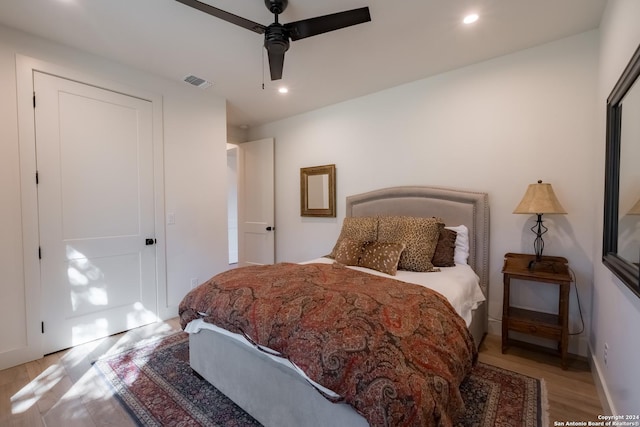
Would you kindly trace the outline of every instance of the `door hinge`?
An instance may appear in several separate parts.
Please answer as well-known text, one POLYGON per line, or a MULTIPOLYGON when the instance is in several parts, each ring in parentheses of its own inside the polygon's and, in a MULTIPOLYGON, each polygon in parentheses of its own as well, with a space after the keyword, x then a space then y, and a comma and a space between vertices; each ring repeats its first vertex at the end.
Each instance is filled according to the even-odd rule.
POLYGON ((41 247, 39 245, 38 251, 38 255, 39 259, 42 259, 41 247))
POLYGON ((44 322, 41 322, 41 332, 43 335, 45 331, 44 326, 44 322))
POLYGON ((39 182, 39 175, 38 171, 36 171, 35 176, 36 183, 38 186, 39 182))
POLYGON ((36 96, 34 91, 33 96, 33 107, 35 110, 36 106, 36 96))

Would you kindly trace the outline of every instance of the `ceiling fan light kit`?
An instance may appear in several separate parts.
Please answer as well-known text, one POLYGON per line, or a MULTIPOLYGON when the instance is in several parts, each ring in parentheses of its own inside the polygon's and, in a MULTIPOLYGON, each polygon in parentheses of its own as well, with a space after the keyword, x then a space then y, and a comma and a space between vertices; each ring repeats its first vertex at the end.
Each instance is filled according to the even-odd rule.
POLYGON ((264 46, 268 53, 271 80, 278 80, 282 78, 285 52, 289 49, 290 42, 336 30, 371 21, 370 13, 368 7, 360 8, 284 24, 279 24, 278 15, 284 11, 288 4, 288 0, 264 0, 265 5, 270 12, 274 14, 275 22, 268 26, 260 24, 227 12, 196 0, 175 0, 181 3, 259 34, 264 34, 264 46))

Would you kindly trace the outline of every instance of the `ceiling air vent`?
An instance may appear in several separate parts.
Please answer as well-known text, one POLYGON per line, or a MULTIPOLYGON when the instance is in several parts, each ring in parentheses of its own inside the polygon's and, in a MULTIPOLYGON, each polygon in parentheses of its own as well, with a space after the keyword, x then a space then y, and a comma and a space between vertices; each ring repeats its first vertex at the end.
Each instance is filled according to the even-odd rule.
POLYGON ((212 83, 208 81, 193 75, 188 75, 183 78, 185 82, 197 87, 204 89, 209 87, 213 84, 212 83))

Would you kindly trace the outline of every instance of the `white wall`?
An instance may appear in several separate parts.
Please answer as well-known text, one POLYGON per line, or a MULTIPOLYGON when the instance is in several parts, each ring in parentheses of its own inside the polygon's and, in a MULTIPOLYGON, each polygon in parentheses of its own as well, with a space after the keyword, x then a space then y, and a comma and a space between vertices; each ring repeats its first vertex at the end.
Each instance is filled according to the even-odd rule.
POLYGON ((195 279, 198 284, 217 273, 228 269, 228 233, 226 200, 227 196, 226 108, 224 100, 185 89, 179 86, 177 93, 164 97, 165 153, 165 198, 166 212, 175 213, 175 225, 167 225, 167 265, 168 299, 172 308, 171 315, 177 315, 177 305, 191 287, 191 280, 195 279))
MULTIPOLYGON (((492 333, 499 334, 502 303, 502 284, 501 267, 506 252, 532 252, 534 216, 512 214, 529 184, 541 179, 552 184, 568 215, 544 217, 549 230, 545 237, 545 254, 567 257, 576 275, 588 331, 593 264, 595 209, 592 190, 602 188, 601 177, 593 174, 594 157, 600 155, 600 139, 596 132, 596 100, 598 31, 593 31, 359 98, 249 130, 249 138, 276 137, 276 197, 277 261, 303 261, 329 253, 339 233, 345 210, 345 196, 383 187, 401 185, 434 185, 488 192, 491 209, 490 316, 492 333), (301 218, 299 210, 299 168, 333 163, 337 166, 337 219, 301 218)), ((523 284, 515 292, 515 304, 553 312, 557 306, 556 286, 523 284)), ((574 288, 571 292, 570 325, 572 332, 581 328, 574 288)), ((587 334, 571 338, 570 351, 587 354, 587 334)))
MULTIPOLYGON (((0 296, 0 355, 25 345, 27 335, 23 325, 26 316, 38 316, 38 312, 26 314, 23 250, 20 171, 16 74, 16 55, 27 56, 90 76, 157 95, 163 101, 160 115, 164 153, 164 200, 167 212, 175 213, 176 225, 166 226, 166 242, 158 242, 166 247, 166 289, 161 289, 159 300, 166 302, 159 310, 163 317, 176 316, 179 300, 190 288, 190 279, 196 277, 203 280, 228 267, 227 228, 226 204, 219 201, 226 200, 226 124, 225 100, 178 82, 173 82, 70 48, 0 26, 0 296)), ((37 223, 25 226, 37 227, 37 223)))
MULTIPOLYGON (((603 200, 602 193, 604 178, 605 131, 606 99, 640 42, 640 26, 637 21, 640 16, 640 3, 636 0, 610 0, 600 25, 601 38, 600 47, 600 71, 598 85, 598 133, 597 159, 593 166, 598 184, 598 196, 595 206, 597 214, 595 226, 594 278, 591 347, 594 367, 603 383, 606 396, 606 402, 614 414, 640 414, 640 371, 638 360, 640 353, 640 300, 601 263, 602 249, 603 200), (604 347, 606 343, 609 347, 606 366, 604 362, 604 347)), ((635 168, 639 163, 636 157, 635 168)))

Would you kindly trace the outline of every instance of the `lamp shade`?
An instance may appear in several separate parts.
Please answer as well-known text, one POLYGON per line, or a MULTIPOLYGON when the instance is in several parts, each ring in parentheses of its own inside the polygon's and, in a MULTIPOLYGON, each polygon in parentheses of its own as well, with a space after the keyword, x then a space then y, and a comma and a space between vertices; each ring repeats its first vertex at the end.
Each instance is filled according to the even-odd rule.
POLYGON ((567 213, 558 200, 550 183, 543 183, 540 179, 538 183, 529 185, 523 198, 514 211, 513 214, 565 214, 567 213))

